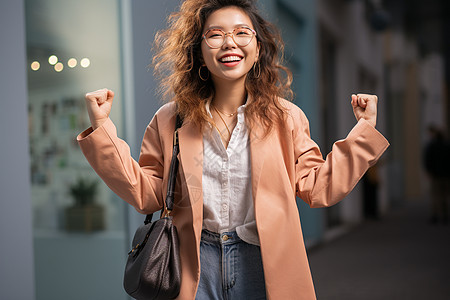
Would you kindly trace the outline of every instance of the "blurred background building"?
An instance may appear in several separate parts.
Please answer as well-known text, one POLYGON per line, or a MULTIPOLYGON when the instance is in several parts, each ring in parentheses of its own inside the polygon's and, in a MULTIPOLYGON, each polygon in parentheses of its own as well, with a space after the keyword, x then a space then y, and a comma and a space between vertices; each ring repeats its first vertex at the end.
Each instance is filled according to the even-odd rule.
MULTIPOLYGON (((129 143, 133 156, 137 159, 144 130, 161 103, 155 94, 156 83, 148 66, 151 61, 151 45, 156 31, 164 27, 166 16, 179 5, 179 1, 109 0, 8 0, 1 0, 0 5, 0 79, 0 131, 4 139, 0 147, 0 239, 0 297, 4 299, 128 299, 122 288, 123 269, 132 233, 144 219, 110 191, 99 179, 82 155, 75 140, 76 135, 88 127, 89 121, 84 106, 84 93, 108 86, 116 95, 112 116, 121 136, 129 143)), ((351 93, 370 93, 379 95, 379 117, 377 127, 392 144, 380 161, 342 202, 330 208, 310 209, 301 199, 297 201, 307 247, 322 244, 351 230, 368 218, 381 218, 394 207, 400 207, 407 202, 427 202, 428 182, 422 167, 423 145, 429 140, 425 129, 432 123, 448 132, 450 111, 448 96, 449 70, 449 3, 443 0, 420 1, 416 0, 259 0, 262 12, 280 28, 286 47, 286 60, 294 75, 293 89, 296 95, 294 102, 304 110, 310 122, 312 137, 320 146, 325 157, 335 140, 344 138, 356 122, 350 104, 351 93)))

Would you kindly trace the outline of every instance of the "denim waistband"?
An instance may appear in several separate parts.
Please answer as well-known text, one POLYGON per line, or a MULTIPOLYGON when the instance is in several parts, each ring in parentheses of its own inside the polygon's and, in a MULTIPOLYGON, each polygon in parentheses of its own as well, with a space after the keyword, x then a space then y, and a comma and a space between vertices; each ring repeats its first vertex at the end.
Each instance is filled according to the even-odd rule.
POLYGON ((236 231, 231 231, 227 232, 219 233, 212 232, 206 229, 203 229, 201 233, 201 239, 206 242, 217 244, 231 244, 236 243, 242 241, 239 237, 236 231))

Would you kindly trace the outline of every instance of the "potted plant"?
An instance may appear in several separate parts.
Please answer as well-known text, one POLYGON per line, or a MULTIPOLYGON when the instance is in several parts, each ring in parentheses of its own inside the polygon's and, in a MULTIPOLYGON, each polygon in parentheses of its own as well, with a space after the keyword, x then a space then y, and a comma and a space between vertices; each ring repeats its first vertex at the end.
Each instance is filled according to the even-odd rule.
POLYGON ((74 204, 65 210, 66 228, 67 231, 75 231, 90 232, 104 230, 104 210, 105 210, 103 206, 95 203, 95 197, 97 193, 98 183, 96 180, 91 181, 80 177, 75 183, 70 186, 69 192, 74 200, 74 204))

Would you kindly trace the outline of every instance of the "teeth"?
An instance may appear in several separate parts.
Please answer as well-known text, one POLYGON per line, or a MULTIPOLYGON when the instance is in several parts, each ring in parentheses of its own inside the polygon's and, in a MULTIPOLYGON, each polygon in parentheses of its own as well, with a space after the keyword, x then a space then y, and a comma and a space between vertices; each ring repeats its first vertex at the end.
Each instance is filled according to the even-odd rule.
POLYGON ((238 56, 229 56, 225 57, 219 60, 222 62, 240 61, 242 58, 238 56))

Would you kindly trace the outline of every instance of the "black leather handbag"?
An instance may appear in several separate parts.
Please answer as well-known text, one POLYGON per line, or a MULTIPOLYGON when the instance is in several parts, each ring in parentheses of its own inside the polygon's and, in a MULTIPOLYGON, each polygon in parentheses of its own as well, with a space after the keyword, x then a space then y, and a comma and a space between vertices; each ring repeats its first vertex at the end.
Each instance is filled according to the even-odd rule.
POLYGON ((179 252, 179 242, 177 230, 172 221, 170 214, 173 208, 175 181, 179 163, 177 156, 179 151, 178 138, 178 129, 182 124, 182 120, 177 113, 174 135, 173 151, 168 181, 167 193, 164 207, 161 212, 161 218, 151 223, 153 214, 147 215, 143 224, 137 229, 132 242, 132 248, 129 253, 125 269, 123 285, 125 290, 129 295, 138 300, 163 299, 171 299, 175 298, 179 295, 181 282, 181 266, 179 252))

